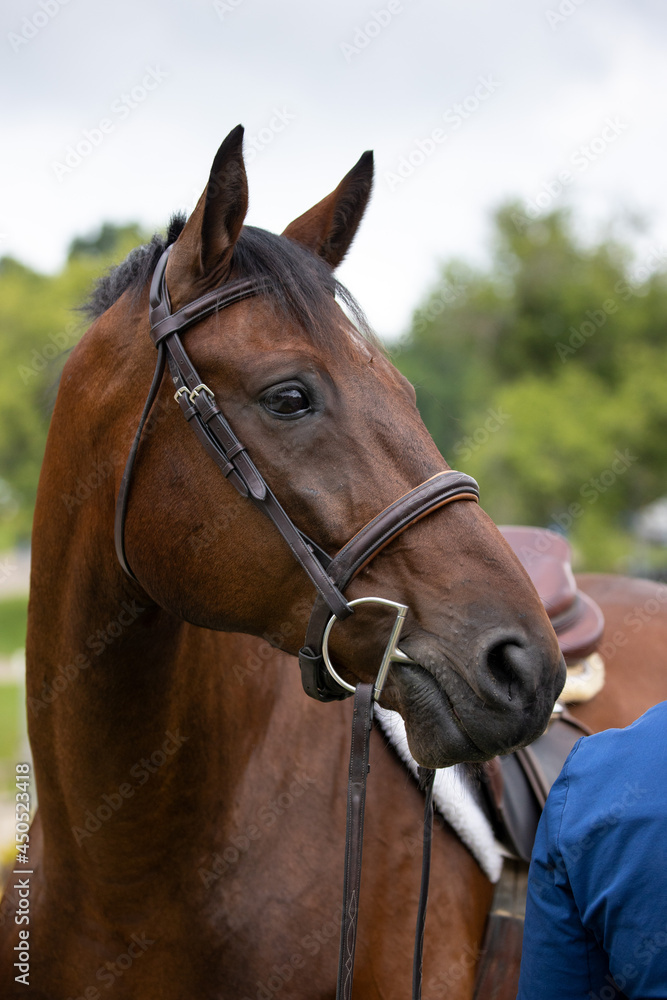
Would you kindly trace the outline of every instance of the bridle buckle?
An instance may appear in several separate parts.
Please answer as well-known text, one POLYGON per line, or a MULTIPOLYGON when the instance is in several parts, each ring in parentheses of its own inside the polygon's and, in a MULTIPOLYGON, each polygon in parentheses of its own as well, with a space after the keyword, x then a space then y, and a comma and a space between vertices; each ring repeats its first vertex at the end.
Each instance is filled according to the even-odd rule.
POLYGON ((189 398, 192 403, 194 400, 200 393, 200 391, 205 391, 209 396, 211 400, 215 399, 213 391, 204 383, 199 383, 189 394, 189 398))
MULTIPOLYGON (((390 665, 394 662, 407 663, 411 664, 415 662, 400 649, 397 645, 408 610, 408 606, 388 599, 377 597, 362 597, 349 602, 349 607, 365 604, 377 604, 395 609, 397 613, 391 633, 389 637, 377 675, 373 689, 373 700, 378 701, 382 692, 390 665)), ((351 693, 355 693, 356 687, 343 680, 332 665, 329 655, 328 644, 330 632, 338 619, 334 614, 329 620, 325 629, 322 642, 322 656, 328 672, 340 686, 351 693)))

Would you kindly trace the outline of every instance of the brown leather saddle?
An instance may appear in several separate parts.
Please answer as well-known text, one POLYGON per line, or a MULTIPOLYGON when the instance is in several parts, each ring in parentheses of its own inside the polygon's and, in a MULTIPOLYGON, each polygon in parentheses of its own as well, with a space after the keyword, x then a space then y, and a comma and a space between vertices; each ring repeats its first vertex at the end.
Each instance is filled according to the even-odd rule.
POLYGON ((567 664, 575 662, 593 653, 599 644, 604 627, 604 617, 599 607, 589 596, 578 590, 571 566, 571 547, 564 537, 550 530, 532 527, 504 526, 499 529, 528 573, 548 613, 567 664))
MULTIPOLYGON (((574 743, 589 731, 559 704, 545 733, 532 744, 510 755, 496 758, 485 765, 482 782, 483 799, 497 838, 514 857, 529 862, 539 818, 549 791, 574 743)), ((601 639, 604 627, 604 617, 598 605, 587 595, 579 591, 571 567, 571 550, 567 540, 551 530, 531 527, 500 527, 501 531, 528 573, 548 613, 567 664, 571 665, 594 653, 601 639)))
MULTIPOLYGON (((558 703, 546 732, 532 744, 511 755, 495 758, 484 766, 481 783, 482 801, 497 838, 512 857, 505 864, 488 919, 475 985, 475 1000, 514 1000, 518 985, 527 885, 527 870, 539 819, 549 791, 575 742, 590 731, 558 703)), ((563 537, 549 530, 530 527, 500 527, 501 531, 528 573, 548 613, 567 664, 572 665, 594 653, 602 637, 604 622, 602 611, 590 597, 578 590, 571 566, 571 548, 563 537)))

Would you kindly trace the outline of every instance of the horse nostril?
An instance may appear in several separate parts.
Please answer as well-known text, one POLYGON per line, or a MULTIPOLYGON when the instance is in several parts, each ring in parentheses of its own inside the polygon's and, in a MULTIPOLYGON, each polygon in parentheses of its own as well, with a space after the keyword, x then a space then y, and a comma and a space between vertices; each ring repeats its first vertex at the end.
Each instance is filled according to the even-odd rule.
POLYGON ((533 672, 532 658, 528 650, 514 640, 502 640, 490 646, 486 654, 486 665, 491 676, 498 686, 507 690, 507 698, 511 701, 514 693, 520 688, 523 693, 536 685, 536 678, 531 676, 533 672))

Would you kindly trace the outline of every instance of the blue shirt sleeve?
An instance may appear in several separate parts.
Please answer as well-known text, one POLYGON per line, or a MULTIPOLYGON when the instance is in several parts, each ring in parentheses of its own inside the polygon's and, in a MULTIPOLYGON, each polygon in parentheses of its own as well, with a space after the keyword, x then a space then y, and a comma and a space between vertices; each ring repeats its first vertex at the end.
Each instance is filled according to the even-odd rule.
POLYGON ((662 702, 624 730, 611 730, 584 738, 575 745, 551 791, 538 828, 530 869, 518 1000, 607 1000, 667 997, 667 702, 662 702))
POLYGON ((568 877, 567 866, 560 847, 560 837, 563 815, 568 796, 568 765, 577 743, 552 789, 539 823, 529 873, 525 925, 518 1000, 590 1000, 594 987, 604 983, 609 971, 604 954, 592 934, 584 928, 568 877))

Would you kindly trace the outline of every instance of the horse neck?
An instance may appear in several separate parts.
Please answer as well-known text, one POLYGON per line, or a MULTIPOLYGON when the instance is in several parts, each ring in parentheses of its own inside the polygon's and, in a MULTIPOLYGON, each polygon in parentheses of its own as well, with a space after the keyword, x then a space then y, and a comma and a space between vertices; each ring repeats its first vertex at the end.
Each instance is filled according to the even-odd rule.
POLYGON ((288 752, 267 767, 266 743, 278 716, 276 705, 285 701, 290 672, 282 654, 265 655, 269 645, 250 637, 213 633, 177 620, 139 597, 111 588, 96 567, 79 567, 72 593, 63 587, 55 600, 42 601, 40 586, 33 600, 28 661, 28 691, 31 738, 46 850, 53 870, 69 871, 73 862, 89 899, 107 875, 114 880, 104 904, 112 911, 118 884, 143 881, 158 865, 179 880, 181 866, 196 872, 199 854, 207 856, 244 821, 237 807, 251 762, 255 779, 278 788, 283 774, 292 777, 296 766, 288 752))
MULTIPOLYGON (((35 513, 27 657, 28 718, 47 855, 55 872, 77 866, 84 885, 86 872, 112 871, 117 880, 141 880, 167 852, 181 847, 187 852, 216 838, 232 821, 232 801, 251 757, 256 756, 271 725, 276 702, 286 696, 287 673, 280 655, 261 657, 257 650, 270 648, 259 640, 202 630, 161 609, 121 572, 113 548, 113 523, 118 457, 101 447, 98 433, 76 434, 66 393, 61 394, 53 417, 35 513)), ((285 754, 284 770, 295 769, 285 754)))

